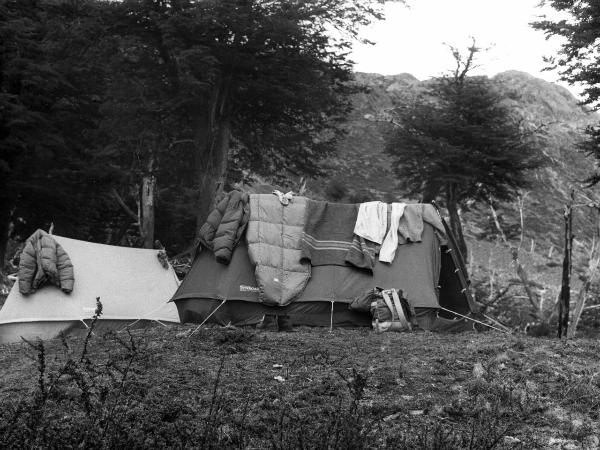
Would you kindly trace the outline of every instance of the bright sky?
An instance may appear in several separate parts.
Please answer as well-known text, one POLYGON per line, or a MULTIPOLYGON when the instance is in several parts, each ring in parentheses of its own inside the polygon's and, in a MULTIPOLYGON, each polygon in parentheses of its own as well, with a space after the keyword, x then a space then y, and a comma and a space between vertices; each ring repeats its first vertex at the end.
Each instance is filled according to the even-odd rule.
MULTIPOLYGON (((386 20, 374 24, 362 30, 361 36, 375 42, 375 45, 356 45, 351 58, 356 62, 355 71, 372 72, 387 75, 408 72, 422 80, 445 73, 455 65, 450 51, 445 43, 466 50, 471 41, 471 36, 475 38, 478 46, 490 49, 479 54, 478 62, 482 67, 476 72, 491 75, 508 70, 520 70, 550 81, 559 80, 555 72, 541 72, 545 65, 542 57, 556 54, 560 41, 556 38, 546 41, 544 34, 531 28, 528 24, 545 14, 556 19, 556 12, 548 7, 538 8, 539 0, 407 0, 408 7, 400 3, 392 2, 385 5, 386 20)), ((570 91, 577 91, 569 86, 570 91)))

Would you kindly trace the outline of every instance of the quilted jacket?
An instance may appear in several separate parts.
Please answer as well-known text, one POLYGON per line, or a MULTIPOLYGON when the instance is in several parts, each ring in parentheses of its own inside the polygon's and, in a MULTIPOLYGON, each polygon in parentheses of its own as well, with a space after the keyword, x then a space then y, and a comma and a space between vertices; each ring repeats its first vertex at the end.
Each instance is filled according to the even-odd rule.
POLYGON ((305 222, 305 213, 307 201, 305 197, 294 197, 287 205, 283 205, 275 195, 269 194, 251 194, 250 199, 250 217, 246 238, 248 242, 248 251, 251 262, 255 265, 256 280, 259 288, 259 301, 269 305, 283 306, 288 304, 301 294, 311 275, 311 266, 309 262, 301 263, 301 251, 300 244, 305 222))
POLYGON ((62 247, 56 242, 52 236, 42 230, 37 230, 33 235, 28 238, 20 258, 18 273, 19 290, 24 296, 33 293, 47 281, 61 288, 64 292, 69 293, 73 290, 74 280, 74 275, 73 266, 68 255, 62 247))
POLYGON ((199 232, 200 243, 205 247, 213 251, 217 261, 223 264, 229 264, 233 251, 241 238, 245 230, 250 216, 248 203, 249 197, 247 193, 243 193, 239 191, 231 191, 218 203, 216 207, 209 215, 206 222, 201 228, 199 232))

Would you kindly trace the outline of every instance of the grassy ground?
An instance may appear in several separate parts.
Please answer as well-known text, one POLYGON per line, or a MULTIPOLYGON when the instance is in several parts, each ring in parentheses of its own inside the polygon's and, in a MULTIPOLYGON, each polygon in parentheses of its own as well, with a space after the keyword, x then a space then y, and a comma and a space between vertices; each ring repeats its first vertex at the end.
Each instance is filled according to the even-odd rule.
POLYGON ((594 448, 599 444, 600 367, 596 340, 567 341, 487 333, 469 333, 445 335, 426 333, 376 335, 369 330, 345 330, 303 329, 290 333, 258 332, 254 330, 205 329, 187 338, 191 326, 136 330, 131 337, 126 334, 93 337, 84 351, 84 339, 51 342, 35 349, 25 344, 0 346, 0 364, 2 368, 0 445, 31 447, 94 447, 305 448, 594 448))

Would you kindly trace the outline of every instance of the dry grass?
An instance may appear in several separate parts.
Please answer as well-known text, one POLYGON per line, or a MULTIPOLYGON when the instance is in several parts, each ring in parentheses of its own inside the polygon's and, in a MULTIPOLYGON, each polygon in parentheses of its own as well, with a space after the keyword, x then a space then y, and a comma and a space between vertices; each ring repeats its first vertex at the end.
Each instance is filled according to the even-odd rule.
MULTIPOLYGON (((303 329, 291 334, 220 329, 202 330, 188 339, 181 334, 192 327, 183 326, 135 332, 136 349, 134 361, 124 383, 118 375, 113 381, 102 371, 133 354, 113 337, 92 339, 87 353, 93 367, 87 375, 89 393, 71 378, 59 382, 60 394, 48 399, 38 427, 42 427, 47 440, 44 445, 78 446, 82 437, 71 429, 83 429, 97 437, 92 447, 107 448, 117 444, 146 447, 338 448, 544 448, 552 445, 590 448, 597 441, 600 400, 600 365, 597 361, 598 344, 590 339, 565 342, 549 339, 470 333, 447 335, 426 333, 377 335, 368 330, 343 330, 303 329), (119 441, 101 434, 111 413, 120 419, 111 426, 119 441), (99 397, 103 389, 113 391, 119 386, 119 395, 107 400, 99 397)), ((1 347, 0 356, 3 383, 0 389, 1 408, 7 416, 18 406, 27 407, 39 388, 39 353, 22 344, 1 347)), ((63 366, 67 356, 60 341, 45 345, 45 373, 49 377, 63 366)), ((71 358, 82 347, 83 341, 69 341, 71 358)))

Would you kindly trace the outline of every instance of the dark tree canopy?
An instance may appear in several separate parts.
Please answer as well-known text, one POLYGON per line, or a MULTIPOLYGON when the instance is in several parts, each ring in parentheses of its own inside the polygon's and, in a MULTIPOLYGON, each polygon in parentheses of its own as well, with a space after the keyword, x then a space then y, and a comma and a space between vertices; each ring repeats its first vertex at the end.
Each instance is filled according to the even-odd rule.
POLYGON ((0 222, 3 236, 0 240, 1 251, 9 214, 24 216, 29 223, 42 226, 54 220, 61 229, 76 236, 91 234, 101 222, 92 223, 98 211, 90 197, 88 180, 93 169, 89 166, 87 150, 95 144, 88 130, 95 128, 99 120, 99 107, 103 90, 102 63, 93 55, 94 42, 100 32, 100 20, 96 6, 90 3, 56 2, 45 4, 33 1, 0 3, 0 222))
POLYGON ((518 121, 504 105, 494 83, 486 77, 470 77, 459 83, 451 78, 443 78, 432 81, 425 91, 394 111, 396 127, 389 137, 386 151, 395 158, 395 168, 399 176, 399 182, 408 194, 433 199, 447 189, 448 184, 452 184, 460 201, 485 200, 491 196, 499 200, 510 200, 518 189, 527 184, 528 177, 527 170, 536 167, 539 163, 535 150, 529 146, 518 121))
POLYGON ((426 202, 439 198, 444 201, 449 211, 451 224, 464 252, 466 248, 464 241, 457 210, 468 201, 510 200, 528 181, 528 170, 538 167, 541 162, 535 149, 526 137, 528 132, 502 102, 495 83, 486 77, 468 77, 474 54, 478 49, 473 46, 466 61, 462 61, 456 52, 458 68, 453 75, 432 80, 424 90, 406 101, 404 105, 394 111, 394 122, 396 126, 387 139, 386 152, 394 158, 394 168, 401 186, 408 195, 419 196, 426 202))
POLYGON ((548 58, 549 69, 558 69, 563 80, 573 84, 579 83, 585 87, 583 93, 586 103, 596 108, 600 107, 600 58, 597 41, 600 37, 600 3, 595 0, 552 0, 544 2, 558 11, 569 14, 569 18, 561 20, 542 20, 531 24, 536 29, 544 31, 547 37, 559 36, 565 39, 557 55, 548 58))
MULTIPOLYGON (((558 36, 564 38, 564 42, 561 46, 558 55, 547 58, 548 69, 558 69, 562 79, 572 84, 578 84, 583 86, 584 103, 590 105, 594 110, 600 108, 600 54, 598 50, 598 40, 600 36, 600 2, 593 0, 552 0, 547 3, 559 12, 568 13, 569 18, 561 20, 542 20, 531 24, 536 29, 544 31, 547 37, 558 36)), ((581 142, 580 147, 583 151, 596 160, 597 166, 600 159, 600 126, 591 126, 586 129, 587 138, 581 142)), ((597 168, 595 172, 587 180, 592 186, 600 182, 600 172, 597 168)))
POLYGON ((358 27, 380 17, 381 0, 308 0, 304 1, 226 0, 125 0, 119 3, 96 0, 0 0, 0 161, 0 257, 9 222, 22 216, 32 229, 55 221, 57 232, 80 238, 111 243, 124 243, 124 238, 142 232, 144 204, 149 205, 156 237, 176 251, 192 240, 196 220, 201 221, 224 186, 257 175, 279 183, 292 177, 317 175, 321 170, 320 161, 331 153, 340 134, 338 122, 349 111, 348 84, 352 67, 348 57, 351 40, 356 39, 358 27), (152 192, 145 191, 149 179, 152 192))

